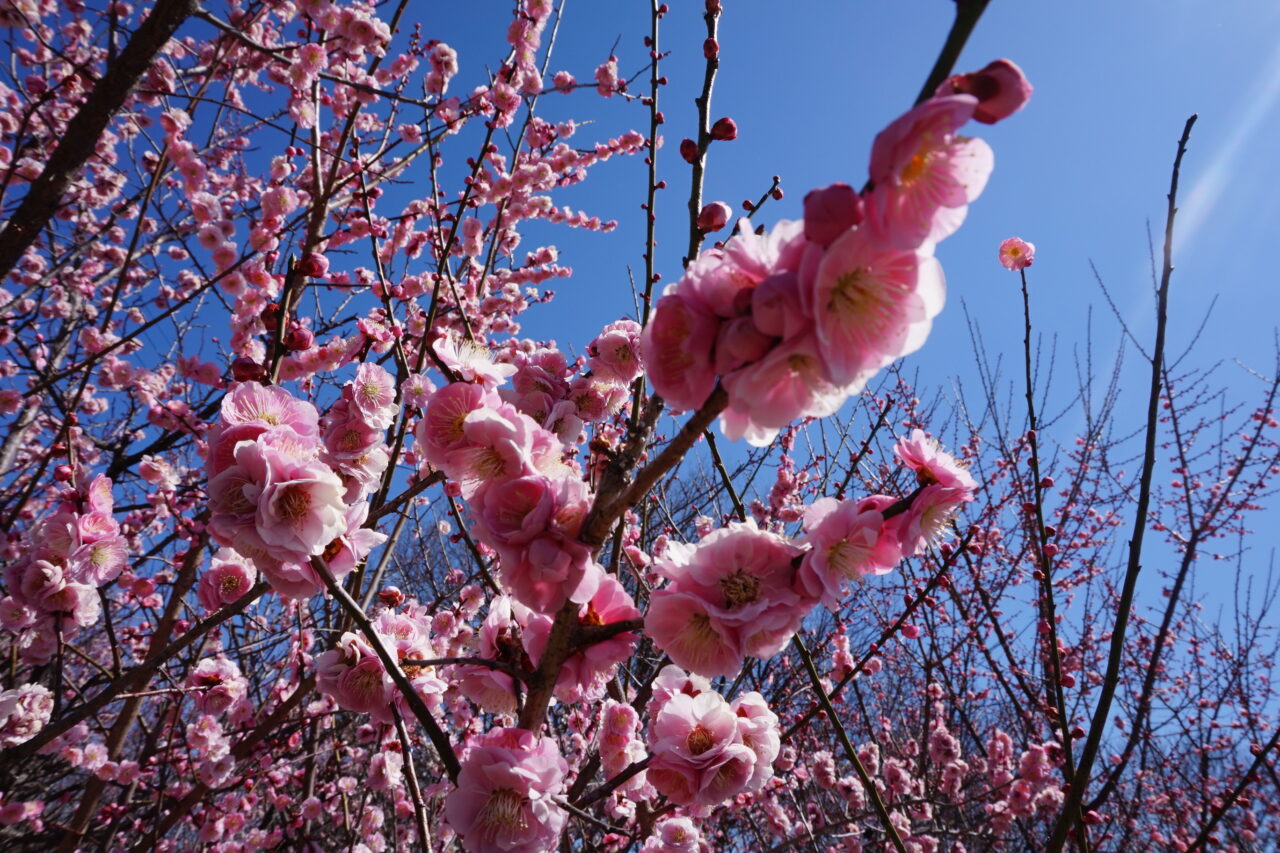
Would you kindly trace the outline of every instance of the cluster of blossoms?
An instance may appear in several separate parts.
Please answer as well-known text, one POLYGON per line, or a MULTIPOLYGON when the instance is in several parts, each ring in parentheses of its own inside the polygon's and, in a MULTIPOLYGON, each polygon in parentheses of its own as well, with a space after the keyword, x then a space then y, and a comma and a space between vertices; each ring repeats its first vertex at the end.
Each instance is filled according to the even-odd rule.
POLYGON ((700 408, 719 381, 729 397, 720 422, 726 436, 764 447, 795 418, 828 416, 884 366, 920 348, 945 300, 944 278, 933 248, 957 229, 991 173, 993 158, 987 143, 960 135, 961 127, 972 118, 1000 118, 1020 108, 1031 92, 1017 67, 1007 62, 972 75, 982 83, 947 80, 935 95, 893 122, 878 135, 872 148, 869 186, 862 194, 842 183, 811 192, 805 199, 803 222, 782 221, 767 235, 755 235, 744 220, 736 237, 692 261, 681 280, 667 287, 644 334, 643 350, 655 390, 677 409, 700 408))
MULTIPOLYGON (((101 611, 98 589, 121 575, 131 552, 113 513, 112 483, 100 473, 77 488, 67 488, 60 494, 54 512, 31 529, 26 548, 5 569, 4 577, 8 594, 0 602, 0 625, 18 634, 17 646, 24 660, 34 663, 46 663, 57 650, 57 637, 71 626, 86 627, 98 621, 101 611)), ((64 473, 68 480, 73 474, 68 466, 64 473)))
MULTIPOLYGON (((504 594, 494 598, 479 631, 477 652, 481 658, 502 663, 521 671, 533 671, 541 659, 553 626, 553 617, 538 613, 504 594)), ((553 695, 565 702, 595 701, 601 698, 616 666, 630 656, 638 640, 636 632, 624 631, 588 645, 568 656, 558 673, 553 695)), ((514 713, 517 693, 511 674, 479 663, 456 667, 454 675, 459 690, 484 710, 495 713, 514 713)), ((578 621, 583 626, 594 627, 639 619, 640 613, 623 586, 615 577, 602 576, 593 597, 578 607, 578 621)))
POLYGON ((781 749, 778 719, 758 692, 743 693, 731 702, 712 689, 708 680, 668 665, 659 674, 654 684, 654 696, 647 709, 650 720, 648 743, 653 757, 645 773, 655 789, 673 802, 686 806, 715 806, 740 793, 759 791, 773 775, 773 764, 781 749))
POLYGON ((942 537, 960 505, 971 500, 977 484, 967 470, 919 429, 895 444, 895 454, 916 476, 920 488, 900 501, 885 494, 841 501, 828 497, 815 502, 804 513, 805 537, 794 542, 747 521, 709 532, 695 546, 671 542, 653 567, 671 583, 653 592, 645 622, 646 634, 679 665, 703 676, 733 676, 748 656, 767 658, 777 653, 795 633, 810 610, 819 603, 837 611, 848 582, 891 571, 904 556, 914 556, 942 537))
POLYGON ((6 747, 25 742, 42 729, 49 719, 54 705, 51 692, 44 685, 29 683, 13 689, 0 691, 0 747, 6 747))
MULTIPOLYGON (((519 407, 543 414, 548 423, 567 416, 557 394, 573 392, 573 386, 564 384, 560 362, 549 365, 536 358, 522 359, 522 365, 496 364, 464 347, 436 347, 458 380, 429 394, 415 432, 418 458, 455 480, 472 513, 476 539, 499 554, 502 584, 514 600, 538 614, 554 614, 569 600, 581 605, 592 601, 606 576, 587 547, 576 539, 594 497, 578 465, 566 456, 566 446, 577 442, 582 421, 602 417, 610 407, 573 404, 572 439, 551 431, 519 407), (504 397, 497 388, 513 375, 518 379, 504 397)), ((616 386, 637 376, 635 324, 618 323, 599 338, 606 343, 590 363, 603 373, 601 382, 616 386)), ((611 595, 608 608, 626 610, 632 604, 620 585, 611 595)))
POLYGON ((388 460, 380 439, 397 412, 393 378, 376 364, 363 363, 321 424, 316 408, 279 387, 250 382, 237 383, 222 401, 220 421, 209 431, 206 456, 210 501, 209 532, 225 549, 219 567, 241 565, 241 570, 218 568, 217 595, 210 591, 202 598, 206 606, 244 589, 252 580, 238 553, 264 575, 278 593, 291 598, 308 598, 324 588, 310 561, 322 556, 336 578, 347 575, 386 536, 363 526, 369 509, 364 497, 375 488, 388 460))
MULTIPOLYGON (((315 657, 318 689, 346 710, 370 714, 374 720, 383 723, 392 723, 392 704, 403 714, 412 714, 405 704, 404 694, 399 691, 367 637, 347 631, 341 637, 335 647, 315 657)), ((436 645, 431 633, 430 618, 422 606, 410 605, 402 613, 385 608, 372 621, 377 640, 401 668, 413 688, 431 708, 437 708, 447 686, 434 667, 413 663, 437 658, 436 645)))

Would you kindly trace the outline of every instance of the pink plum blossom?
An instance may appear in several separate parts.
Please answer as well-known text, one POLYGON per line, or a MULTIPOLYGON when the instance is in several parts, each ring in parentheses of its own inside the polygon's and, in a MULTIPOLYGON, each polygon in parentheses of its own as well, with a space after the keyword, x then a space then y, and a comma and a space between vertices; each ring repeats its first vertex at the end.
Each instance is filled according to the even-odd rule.
POLYGON ((53 696, 47 688, 40 684, 28 683, 12 689, 0 691, 0 747, 8 747, 23 743, 33 737, 48 723, 54 707, 53 696))
POLYGON ((859 580, 870 574, 883 574, 892 570, 902 557, 898 542, 885 528, 885 520, 881 509, 893 499, 877 497, 872 499, 838 501, 832 498, 824 498, 814 502, 805 512, 804 524, 810 549, 805 555, 798 572, 798 582, 809 596, 820 599, 825 606, 835 611, 844 597, 846 582, 859 580))
POLYGON ((197 589, 197 596, 206 610, 213 612, 228 604, 236 602, 252 588, 257 579, 257 571, 251 560, 245 558, 231 548, 221 548, 214 554, 210 567, 201 574, 197 589))
POLYGON ((947 487, 957 487, 971 490, 976 489, 977 483, 965 467, 956 461, 952 455, 942 450, 936 441, 930 438, 921 429, 913 429, 909 437, 900 437, 894 448, 894 453, 905 465, 916 473, 918 482, 922 485, 940 484, 947 487))
POLYGON ((471 745, 463 758, 455 789, 445 799, 445 815, 450 825, 461 838, 468 850, 483 853, 515 851, 529 853, 553 848, 569 815, 554 802, 562 793, 568 767, 554 740, 522 729, 498 728, 488 732, 471 745))
POLYGON ((685 297, 672 285, 666 289, 642 335, 642 356, 655 391, 674 408, 681 410, 695 410, 705 402, 715 386, 715 375, 712 363, 712 349, 718 334, 720 321, 699 303, 685 297))
POLYGON ((1000 245, 998 258, 1002 266, 1012 271, 1018 271, 1023 270, 1033 264, 1035 255, 1035 245, 1015 236, 1002 241, 1000 245))
POLYGON ((793 560, 801 551, 781 537, 758 529, 753 522, 737 523, 711 533, 692 548, 672 549, 655 567, 673 583, 652 593, 645 632, 679 665, 705 676, 731 675, 739 669, 744 656, 769 657, 776 653, 798 628, 811 603, 795 591, 793 560))
POLYGON ((870 229, 860 228, 846 233, 829 248, 818 268, 815 289, 816 333, 822 356, 832 381, 860 391, 859 377, 921 347, 935 317, 941 310, 945 299, 945 286, 941 266, 936 260, 913 251, 900 251, 881 244, 870 229))
POLYGON ((869 199, 868 214, 878 231, 895 249, 910 250, 930 246, 954 232, 963 220, 968 204, 979 196, 993 167, 993 153, 983 140, 959 136, 957 130, 972 117, 979 100, 971 95, 951 95, 931 98, 894 121, 877 136, 872 149, 870 172, 875 188, 869 199))
POLYGON ((679 805, 715 806, 747 788, 755 775, 756 753, 743 742, 737 715, 726 700, 713 690, 692 697, 685 694, 673 695, 662 707, 650 726, 649 745, 653 757, 647 770, 648 779, 660 793, 679 805))

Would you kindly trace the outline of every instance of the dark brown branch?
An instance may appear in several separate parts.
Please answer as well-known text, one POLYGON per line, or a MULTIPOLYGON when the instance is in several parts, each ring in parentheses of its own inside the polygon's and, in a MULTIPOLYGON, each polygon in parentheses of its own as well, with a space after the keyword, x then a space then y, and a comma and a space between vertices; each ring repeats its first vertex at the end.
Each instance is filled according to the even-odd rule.
POLYGON ((1107 668, 1082 754, 1068 793, 1046 849, 1047 853, 1058 853, 1065 843, 1069 827, 1077 821, 1092 767, 1110 717, 1110 709, 1119 681, 1120 668, 1123 664, 1125 640, 1138 577, 1141 571, 1142 546, 1147 525, 1157 447, 1157 437, 1167 322, 1168 293, 1173 269, 1172 257, 1173 233, 1180 168, 1192 127, 1199 116, 1193 115, 1187 119, 1177 146, 1168 199, 1162 274, 1157 296, 1157 322, 1155 343, 1151 359, 1151 373, 1143 463, 1127 566, 1110 646, 1107 668))
POLYGON ((64 191, 73 177, 92 155, 108 124, 121 108, 141 78, 180 25, 194 13, 197 3, 193 0, 158 0, 155 7, 134 33, 116 61, 109 66, 75 116, 69 121, 57 147, 0 235, 0 281, 8 275, 60 207, 64 191))

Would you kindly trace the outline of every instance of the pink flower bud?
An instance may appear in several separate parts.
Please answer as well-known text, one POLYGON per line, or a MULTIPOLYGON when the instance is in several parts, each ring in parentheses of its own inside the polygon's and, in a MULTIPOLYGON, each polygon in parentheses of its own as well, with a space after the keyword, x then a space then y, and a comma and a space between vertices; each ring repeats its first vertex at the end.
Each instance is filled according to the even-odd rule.
POLYGON ((299 269, 303 275, 314 278, 320 278, 327 275, 329 268, 329 261, 324 255, 317 252, 310 252, 303 259, 299 265, 299 269))
POLYGON ((686 138, 681 141, 679 148, 680 155, 686 162, 691 164, 697 159, 698 153, 698 147, 696 142, 688 138, 686 138))
POLYGON ((841 234, 860 223, 863 218, 863 203, 861 198, 851 186, 843 183, 836 183, 826 187, 810 191, 804 198, 804 232, 807 239, 824 248, 832 244, 841 234))
POLYGON ((53 475, 55 480, 61 482, 66 482, 71 480, 75 474, 70 465, 59 465, 54 470, 53 475))
POLYGON ((936 96, 959 94, 973 95, 979 99, 979 103, 973 114, 974 119, 982 123, 993 124, 1020 110, 1030 98, 1033 88, 1017 65, 1006 59, 999 59, 979 71, 956 75, 943 82, 935 93, 936 96))
POLYGON ((712 139, 724 141, 729 141, 737 138, 738 134, 736 123, 732 118, 726 117, 722 117, 715 122, 712 127, 710 132, 712 139))
POLYGON ((733 212, 730 206, 726 203, 717 201, 708 204, 703 207, 697 218, 697 226, 704 233, 716 232, 724 228, 733 212))
POLYGON ((291 351, 304 351, 310 349, 314 343, 314 335, 309 329, 299 326, 295 326, 288 331, 283 340, 284 346, 291 351))

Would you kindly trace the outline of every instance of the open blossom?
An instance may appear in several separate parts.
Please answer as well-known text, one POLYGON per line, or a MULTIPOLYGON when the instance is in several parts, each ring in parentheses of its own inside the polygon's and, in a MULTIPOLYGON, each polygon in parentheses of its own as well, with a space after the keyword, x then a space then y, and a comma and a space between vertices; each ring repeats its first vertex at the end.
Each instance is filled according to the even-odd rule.
POLYGON ((647 770, 648 779, 660 793, 679 805, 714 806, 747 789, 755 776, 757 755, 743 740, 737 714, 720 694, 710 691, 694 696, 675 694, 664 704, 650 725, 649 746, 653 757, 647 770))
POLYGON ((925 487, 913 499, 909 510, 890 519, 888 524, 901 544, 903 556, 914 556, 922 553, 929 546, 937 543, 948 535, 951 522, 963 504, 973 500, 973 490, 963 487, 950 487, 935 483, 925 487))
POLYGON ((920 348, 927 336, 934 317, 940 312, 945 300, 945 286, 941 265, 934 258, 882 244, 871 229, 861 228, 844 233, 827 251, 818 267, 815 294, 816 333, 824 362, 833 382, 859 390, 867 375, 920 348))
POLYGON ((203 714, 217 715, 225 711, 246 695, 248 684, 235 662, 220 655, 215 657, 202 659, 187 676, 186 685, 194 689, 191 695, 196 708, 203 714))
POLYGON ((221 548, 214 554, 210 567, 201 574, 197 587, 197 596, 203 607, 210 612, 237 601, 247 593, 256 582, 258 573, 252 561, 242 556, 231 548, 221 548))
POLYGON ((877 135, 871 154, 870 175, 875 187, 869 199, 869 218, 892 247, 907 250, 928 247, 954 232, 965 218, 968 204, 980 195, 993 167, 993 152, 983 140, 959 136, 958 129, 972 117, 979 100, 969 94, 930 98, 896 120, 877 135))
POLYGON ((502 582, 514 598, 539 613, 554 613, 568 600, 583 604, 594 595, 602 577, 602 571, 592 558, 589 549, 575 539, 590 506, 590 492, 583 481, 572 475, 553 477, 534 472, 527 476, 486 484, 476 493, 472 502, 481 539, 499 551, 502 582))
POLYGON ((52 713, 54 704, 51 692, 41 684, 27 683, 13 689, 0 691, 0 747, 8 747, 23 743, 36 735, 48 722, 52 713))
POLYGON ((1001 242, 999 250, 999 260, 1002 266, 1012 271, 1020 271, 1032 265, 1034 261, 1035 245, 1016 237, 1011 237, 1001 242))
POLYGON ((642 350, 649 377, 655 389, 674 409, 695 410, 705 402, 715 386, 715 375, 712 358, 713 346, 719 333, 720 319, 695 301, 682 295, 676 285, 669 285, 664 291, 642 336, 642 350))
POLYGON ((374 651, 363 636, 348 632, 343 634, 337 646, 316 656, 317 687, 322 693, 332 696, 339 706, 350 711, 375 714, 375 718, 391 721, 389 707, 395 687, 394 683, 374 651))
POLYGON ((801 551, 781 537, 758 529, 752 521, 714 531, 694 547, 671 547, 655 567, 672 582, 653 593, 644 630, 676 664, 705 676, 731 675, 739 669, 745 656, 769 657, 776 653, 797 629, 813 603, 795 589, 793 560, 801 551))
POLYGON ((490 731, 473 743, 462 760, 456 788, 445 799, 445 814, 450 825, 461 838, 467 850, 476 853, 531 853, 553 849, 569 815, 554 802, 562 793, 568 767, 553 739, 515 728, 499 728, 490 731))
POLYGON ((696 821, 688 817, 679 816, 667 818, 655 828, 654 834, 645 840, 641 853, 699 853, 701 837, 696 821))
POLYGON ((635 321, 623 319, 608 325, 587 347, 590 368, 595 375, 622 383, 629 383, 643 371, 640 355, 640 343, 641 327, 635 321))
POLYGON ((918 482, 922 485, 940 484, 949 487, 976 489, 977 483, 965 467, 956 461, 952 455, 942 450, 936 441, 930 438, 921 429, 913 429, 909 437, 901 437, 894 447, 894 453, 905 465, 916 473, 918 482))
POLYGON ((847 582, 859 580, 870 574, 883 574, 892 570, 901 559, 901 548, 892 528, 886 526, 883 511, 893 500, 883 495, 859 500, 838 501, 832 498, 824 498, 814 502, 805 512, 804 521, 806 536, 811 547, 805 554, 798 572, 798 581, 810 596, 820 599, 828 608, 835 610, 843 600, 847 582))

